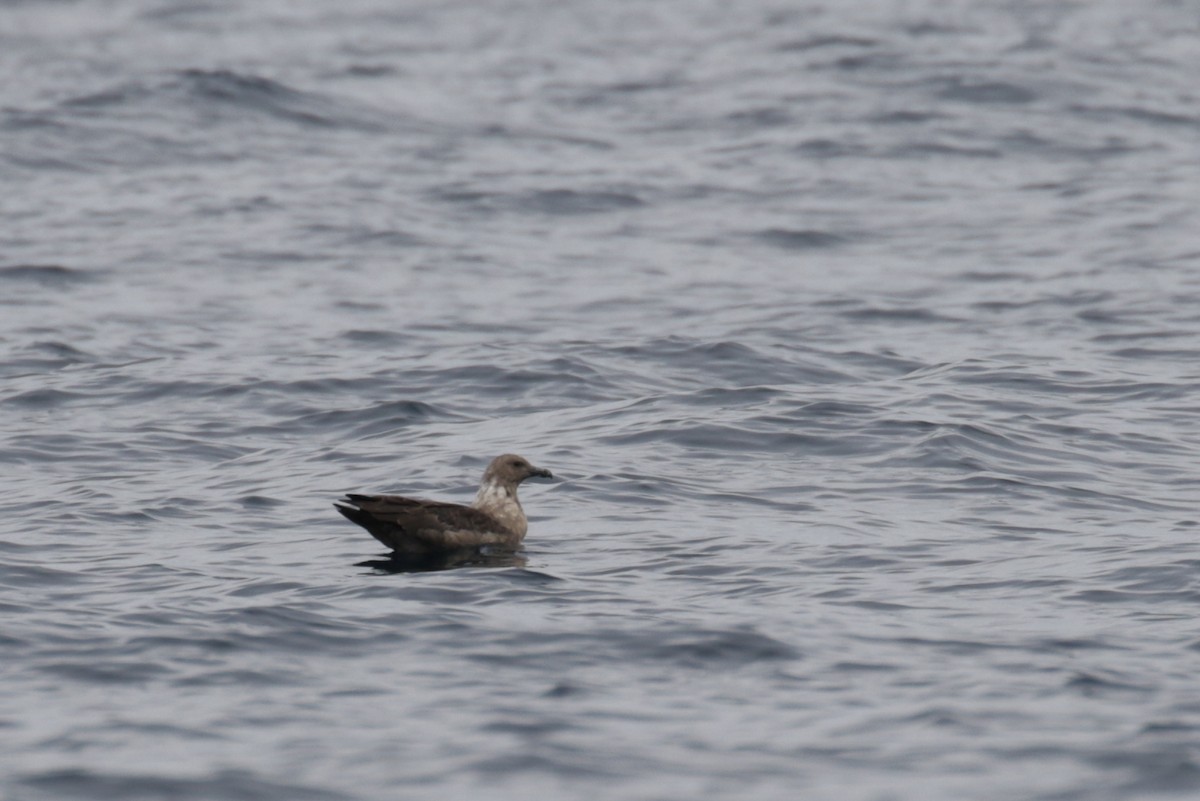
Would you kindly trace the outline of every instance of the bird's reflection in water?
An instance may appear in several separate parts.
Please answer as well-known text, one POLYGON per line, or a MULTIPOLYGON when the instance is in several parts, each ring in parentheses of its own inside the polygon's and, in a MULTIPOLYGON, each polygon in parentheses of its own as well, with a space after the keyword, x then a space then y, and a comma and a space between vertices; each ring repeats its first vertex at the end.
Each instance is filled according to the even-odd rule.
POLYGON ((358 562, 355 566, 371 568, 381 572, 394 573, 427 572, 469 567, 523 567, 528 563, 525 555, 517 551, 501 549, 491 549, 484 547, 463 549, 422 556, 402 556, 395 554, 386 557, 358 562))

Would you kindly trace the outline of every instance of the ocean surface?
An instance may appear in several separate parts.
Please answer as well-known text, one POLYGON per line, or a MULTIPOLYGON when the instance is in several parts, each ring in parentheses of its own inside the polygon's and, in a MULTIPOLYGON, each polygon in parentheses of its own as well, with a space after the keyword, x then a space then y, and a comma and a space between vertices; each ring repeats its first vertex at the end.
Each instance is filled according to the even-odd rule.
POLYGON ((906 2, 227 2, 223 0, 9 0, 0 7, 0 792, 3 800, 365 801, 411 799, 977 801, 1200 798, 1200 4, 1194 0, 910 0, 906 2), (397 492, 467 503, 489 458, 510 450, 554 471, 557 481, 522 488, 531 531, 518 557, 425 571, 396 569, 381 546, 330 506, 341 492, 397 492))

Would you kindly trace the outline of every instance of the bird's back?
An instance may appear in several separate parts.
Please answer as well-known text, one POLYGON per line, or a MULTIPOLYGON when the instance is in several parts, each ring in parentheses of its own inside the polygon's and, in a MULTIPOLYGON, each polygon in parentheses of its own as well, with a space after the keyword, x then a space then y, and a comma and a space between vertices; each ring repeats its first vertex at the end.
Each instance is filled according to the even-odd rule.
POLYGON ((422 555, 444 551, 492 544, 514 547, 520 543, 520 535, 483 510, 458 504, 436 502, 400 496, 349 494, 334 505, 338 511, 351 521, 363 527, 384 545, 401 554, 422 555))

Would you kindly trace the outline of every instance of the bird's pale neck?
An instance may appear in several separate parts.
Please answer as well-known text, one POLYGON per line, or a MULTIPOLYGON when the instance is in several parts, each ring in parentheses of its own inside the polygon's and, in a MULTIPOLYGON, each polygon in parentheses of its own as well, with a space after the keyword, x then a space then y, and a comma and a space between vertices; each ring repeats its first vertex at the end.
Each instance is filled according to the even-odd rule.
POLYGON ((522 538, 527 530, 527 521, 517 495, 517 489, 515 485, 494 481, 485 481, 478 491, 472 506, 491 515, 522 538))

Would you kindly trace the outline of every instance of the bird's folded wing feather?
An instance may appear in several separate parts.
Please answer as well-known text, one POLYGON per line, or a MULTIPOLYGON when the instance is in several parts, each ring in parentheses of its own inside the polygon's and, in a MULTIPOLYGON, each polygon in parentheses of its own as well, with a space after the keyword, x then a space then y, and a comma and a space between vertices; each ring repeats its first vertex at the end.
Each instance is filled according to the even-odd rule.
POLYGON ((462 547, 501 541, 511 536, 511 532, 489 514, 478 509, 458 504, 442 503, 398 496, 349 494, 347 500, 371 518, 373 522, 388 527, 394 526, 402 530, 406 535, 422 541, 433 547, 462 547))

